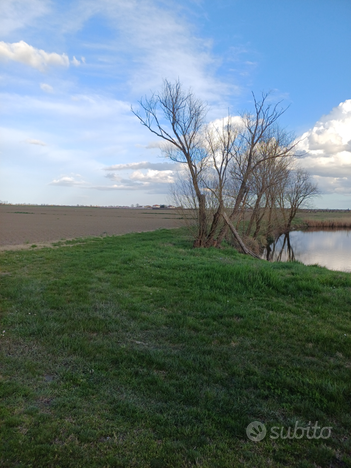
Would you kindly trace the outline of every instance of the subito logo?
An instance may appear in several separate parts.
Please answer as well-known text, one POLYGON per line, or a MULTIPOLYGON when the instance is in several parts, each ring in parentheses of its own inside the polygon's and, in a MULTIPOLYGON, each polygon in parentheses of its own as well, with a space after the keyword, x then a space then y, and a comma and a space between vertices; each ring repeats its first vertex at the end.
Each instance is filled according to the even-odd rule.
POLYGON ((246 431, 247 437, 252 441, 257 442, 262 440, 265 438, 267 431, 265 426, 262 422, 254 421, 247 426, 246 431))

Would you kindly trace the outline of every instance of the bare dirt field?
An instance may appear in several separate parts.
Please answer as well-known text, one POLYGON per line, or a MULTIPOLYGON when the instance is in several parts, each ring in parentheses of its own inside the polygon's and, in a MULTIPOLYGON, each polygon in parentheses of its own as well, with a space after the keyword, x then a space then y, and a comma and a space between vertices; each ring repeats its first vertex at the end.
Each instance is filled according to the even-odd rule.
POLYGON ((56 241, 90 236, 119 235, 135 232, 151 231, 161 228, 174 228, 182 226, 182 219, 175 210, 167 209, 163 210, 157 209, 137 209, 78 207, 49 206, 11 205, 0 205, 0 250, 6 250, 30 247, 34 244, 39 245, 46 245, 56 241))

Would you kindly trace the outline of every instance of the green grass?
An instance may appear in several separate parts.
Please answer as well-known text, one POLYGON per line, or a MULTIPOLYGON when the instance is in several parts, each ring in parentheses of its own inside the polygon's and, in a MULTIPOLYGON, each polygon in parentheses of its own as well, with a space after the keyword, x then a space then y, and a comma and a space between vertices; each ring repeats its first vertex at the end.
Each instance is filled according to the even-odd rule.
POLYGON ((351 463, 351 414, 351 275, 295 263, 268 263, 243 256, 231 249, 193 249, 183 230, 161 230, 156 232, 76 241, 59 247, 1 253, 0 404, 0 467, 7 467, 237 467, 348 467, 351 463), (268 436, 260 442, 249 441, 245 429, 254 420, 264 422, 269 432, 273 426, 285 427, 307 426, 309 422, 333 427, 330 439, 273 440, 268 436))

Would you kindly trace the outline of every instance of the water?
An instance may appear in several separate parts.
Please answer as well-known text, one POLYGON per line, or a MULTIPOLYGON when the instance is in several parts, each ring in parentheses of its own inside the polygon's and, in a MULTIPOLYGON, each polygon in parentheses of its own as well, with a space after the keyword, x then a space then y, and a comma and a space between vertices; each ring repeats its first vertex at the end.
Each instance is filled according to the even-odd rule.
POLYGON ((282 261, 297 260, 307 265, 317 264, 321 266, 325 266, 329 269, 347 272, 351 272, 351 230, 346 229, 342 230, 333 230, 320 230, 294 231, 287 235, 281 235, 276 242, 271 244, 263 253, 263 257, 271 261, 282 261))

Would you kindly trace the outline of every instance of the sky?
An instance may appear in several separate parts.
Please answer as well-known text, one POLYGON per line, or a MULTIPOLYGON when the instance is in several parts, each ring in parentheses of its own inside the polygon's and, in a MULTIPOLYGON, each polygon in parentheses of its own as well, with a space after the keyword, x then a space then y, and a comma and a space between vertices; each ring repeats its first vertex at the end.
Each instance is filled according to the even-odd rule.
POLYGON ((0 0, 0 200, 12 203, 79 205, 139 205, 172 203, 170 188, 178 166, 163 157, 157 143, 157 138, 142 126, 130 110, 137 107, 140 99, 160 90, 164 79, 180 82, 208 105, 207 121, 252 110, 252 93, 270 92, 270 98, 288 108, 281 119, 281 125, 296 135, 305 156, 298 163, 309 172, 318 185, 321 195, 313 201, 315 208, 351 208, 351 0, 346 0, 0 0))

